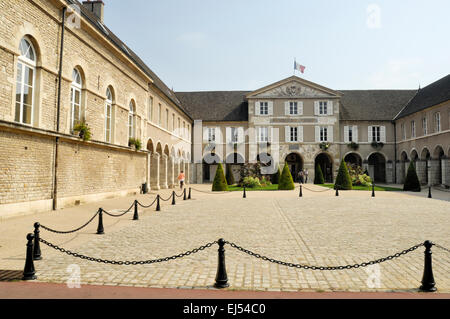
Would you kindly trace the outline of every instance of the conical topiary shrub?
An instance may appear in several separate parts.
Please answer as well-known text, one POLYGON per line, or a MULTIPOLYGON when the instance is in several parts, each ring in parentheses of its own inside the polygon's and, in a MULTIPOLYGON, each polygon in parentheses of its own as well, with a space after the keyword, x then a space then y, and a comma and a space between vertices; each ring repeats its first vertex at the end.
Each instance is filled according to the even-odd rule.
POLYGON ((322 171, 320 165, 316 165, 314 181, 314 184, 323 184, 325 183, 322 171))
POLYGON ((235 183, 235 181, 234 176, 232 171, 232 167, 231 165, 227 165, 226 168, 226 180, 228 185, 234 185, 235 183))
POLYGON ((280 178, 282 173, 279 163, 277 166, 277 171, 276 173, 272 175, 272 184, 279 184, 280 178))
POLYGON ((278 185, 278 190, 291 190, 295 189, 295 185, 291 174, 287 163, 285 163, 285 165, 281 174, 281 176, 278 185))
POLYGON ((223 168, 221 163, 219 163, 217 168, 215 176, 212 187, 212 191, 228 191, 228 188, 226 179, 223 168))
POLYGON ((338 189, 343 190, 351 190, 352 188, 352 183, 348 169, 344 159, 342 159, 336 179, 335 184, 335 188, 337 187, 338 189))
POLYGON ((405 191, 409 191, 420 192, 421 188, 419 180, 416 171, 413 161, 411 161, 407 172, 403 189, 405 191))

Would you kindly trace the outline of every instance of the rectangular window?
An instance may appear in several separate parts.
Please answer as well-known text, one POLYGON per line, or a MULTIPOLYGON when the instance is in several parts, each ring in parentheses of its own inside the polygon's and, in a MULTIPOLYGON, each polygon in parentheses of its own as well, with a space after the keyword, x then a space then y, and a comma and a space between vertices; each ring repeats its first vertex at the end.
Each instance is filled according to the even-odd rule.
POLYGON ((320 101, 319 104, 319 114, 322 115, 327 115, 328 113, 327 106, 327 102, 325 101, 320 101))
POLYGON ((268 128, 266 127, 260 127, 259 130, 258 138, 258 142, 268 142, 268 128))
POLYGON ((169 111, 170 110, 166 109, 166 114, 165 118, 166 120, 165 127, 168 131, 169 129, 169 111))
POLYGON ((298 115, 298 103, 296 102, 290 102, 289 109, 289 114, 292 115, 298 115))
POLYGON ((234 143, 238 143, 238 128, 234 127, 232 127, 231 130, 231 142, 234 143))
POLYGON ((440 113, 438 112, 436 113, 435 114, 435 126, 436 132, 440 132, 441 130, 440 115, 440 113))
POLYGON ((149 100, 148 113, 148 119, 151 123, 153 119, 153 97, 150 96, 149 100))
POLYGON ((108 143, 112 142, 111 141, 111 117, 112 105, 109 103, 106 104, 105 117, 105 141, 108 143))
POLYGON ((215 142, 215 128, 208 128, 208 142, 215 142))
POLYGON ((353 126, 348 126, 348 140, 349 142, 353 142, 353 126))
POLYGON ((413 138, 417 137, 416 136, 415 121, 411 121, 411 137, 413 138))
POLYGON ((404 123, 401 124, 402 140, 406 140, 406 132, 404 123))
POLYGON ((380 126, 372 126, 372 142, 381 142, 381 130, 380 126))
POLYGON ((185 120, 184 122, 183 120, 183 129, 181 133, 181 135, 184 139, 186 135, 186 133, 185 120))
POLYGON ((80 123, 81 119, 81 92, 82 91, 77 88, 73 87, 71 89, 71 107, 72 115, 71 113, 72 118, 71 125, 71 130, 73 130, 74 126, 80 123))
POLYGON ((190 131, 190 126, 188 123, 187 128, 187 134, 188 134, 187 138, 190 142, 191 138, 190 131))
POLYGON ((425 116, 422 120, 423 134, 423 135, 427 135, 428 134, 427 121, 426 117, 425 116))
POLYGON ((175 114, 172 114, 172 131, 175 131, 175 114))
POLYGON ((161 126, 162 124, 162 106, 163 105, 159 104, 158 113, 158 125, 161 126))
POLYGON ((320 142, 326 142, 328 139, 328 128, 326 127, 320 127, 320 142))
POLYGON ((298 142, 298 127, 290 127, 290 142, 298 142))
POLYGON ((260 115, 268 115, 268 102, 260 102, 260 115))

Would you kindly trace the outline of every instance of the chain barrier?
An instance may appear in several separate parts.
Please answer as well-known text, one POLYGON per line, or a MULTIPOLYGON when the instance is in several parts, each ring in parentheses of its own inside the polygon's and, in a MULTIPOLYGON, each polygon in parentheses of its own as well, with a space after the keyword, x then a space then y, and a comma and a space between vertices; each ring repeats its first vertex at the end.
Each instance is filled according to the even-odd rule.
POLYGON ((166 199, 164 199, 164 198, 160 196, 160 199, 163 201, 168 201, 173 197, 173 193, 166 199))
POLYGON ((193 188, 191 188, 191 189, 196 191, 202 193, 213 195, 218 194, 229 194, 234 192, 232 191, 216 192, 209 192, 200 190, 193 188))
POLYGON ((39 237, 39 241, 48 246, 63 253, 65 253, 74 257, 96 262, 101 263, 117 265, 137 265, 158 263, 176 259, 184 257, 193 254, 197 253, 218 243, 218 241, 211 242, 197 248, 185 252, 180 254, 162 258, 150 260, 138 261, 121 261, 109 260, 98 258, 91 257, 80 254, 67 250, 49 242, 39 237))
POLYGON ((92 218, 87 222, 83 225, 73 230, 67 231, 62 231, 54 230, 50 228, 43 225, 40 225, 41 228, 50 232, 51 232, 59 234, 67 234, 76 232, 84 228, 93 221, 95 217, 99 214, 99 209, 92 218))
POLYGON ((330 191, 332 191, 336 189, 334 188, 329 188, 325 190, 315 190, 308 188, 305 186, 303 186, 303 188, 309 191, 319 193, 330 191))
POLYGON ((102 211, 102 212, 109 216, 114 217, 120 217, 126 214, 131 211, 131 210, 134 206, 135 204, 133 203, 128 210, 125 211, 119 214, 113 214, 104 210, 103 208, 102 211))
POLYGON ((225 243, 236 249, 256 258, 289 267, 316 270, 340 270, 364 267, 371 265, 380 263, 397 258, 403 255, 413 251, 424 245, 423 243, 414 246, 408 249, 402 251, 393 255, 375 260, 358 264, 349 265, 341 266, 313 266, 298 264, 290 263, 281 261, 258 254, 251 251, 243 248, 231 242, 225 241, 225 243))
POLYGON ((433 244, 433 245, 440 249, 441 249, 447 252, 450 252, 450 249, 444 247, 438 244, 434 243, 433 244))
POLYGON ((157 200, 157 198, 155 198, 153 202, 149 205, 144 205, 138 201, 137 202, 138 205, 144 208, 148 208, 152 206, 157 200))
POLYGON ((180 195, 177 195, 175 192, 175 196, 179 198, 183 196, 184 194, 184 190, 183 190, 180 195))

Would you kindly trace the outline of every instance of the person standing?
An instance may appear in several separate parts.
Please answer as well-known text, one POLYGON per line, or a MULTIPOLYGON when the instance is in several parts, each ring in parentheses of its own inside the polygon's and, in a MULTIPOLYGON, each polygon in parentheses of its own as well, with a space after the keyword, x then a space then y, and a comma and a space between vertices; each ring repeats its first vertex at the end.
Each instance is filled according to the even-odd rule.
POLYGON ((299 180, 300 184, 303 184, 304 182, 304 174, 303 170, 300 170, 299 175, 299 180))
POLYGON ((308 171, 306 168, 304 172, 305 180, 305 184, 307 184, 308 180, 308 171))
POLYGON ((178 176, 178 180, 180 184, 180 189, 182 189, 184 185, 185 175, 183 171, 182 170, 178 176))

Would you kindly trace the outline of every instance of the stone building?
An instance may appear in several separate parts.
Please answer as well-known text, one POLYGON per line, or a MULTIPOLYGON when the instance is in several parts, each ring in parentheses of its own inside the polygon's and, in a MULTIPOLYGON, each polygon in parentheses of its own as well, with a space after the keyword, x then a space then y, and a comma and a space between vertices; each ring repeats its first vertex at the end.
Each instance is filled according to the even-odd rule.
POLYGON ((336 90, 293 76, 252 91, 174 92, 123 42, 104 23, 104 3, 100 1, 79 2, 75 0, 1 0, 0 8, 0 216, 59 208, 141 191, 144 185, 153 190, 174 187, 180 170, 185 171, 188 183, 211 182, 218 162, 223 162, 237 177, 242 163, 259 161, 267 174, 286 161, 295 178, 300 169, 308 169, 311 182, 316 166, 320 165, 328 183, 334 180, 341 159, 364 166, 377 183, 403 182, 408 162, 414 160, 422 184, 450 185, 450 75, 420 90, 336 90), (85 142, 74 128, 83 122, 90 128, 91 138, 85 142), (129 139, 138 139, 142 145, 141 150, 135 150, 129 139))

